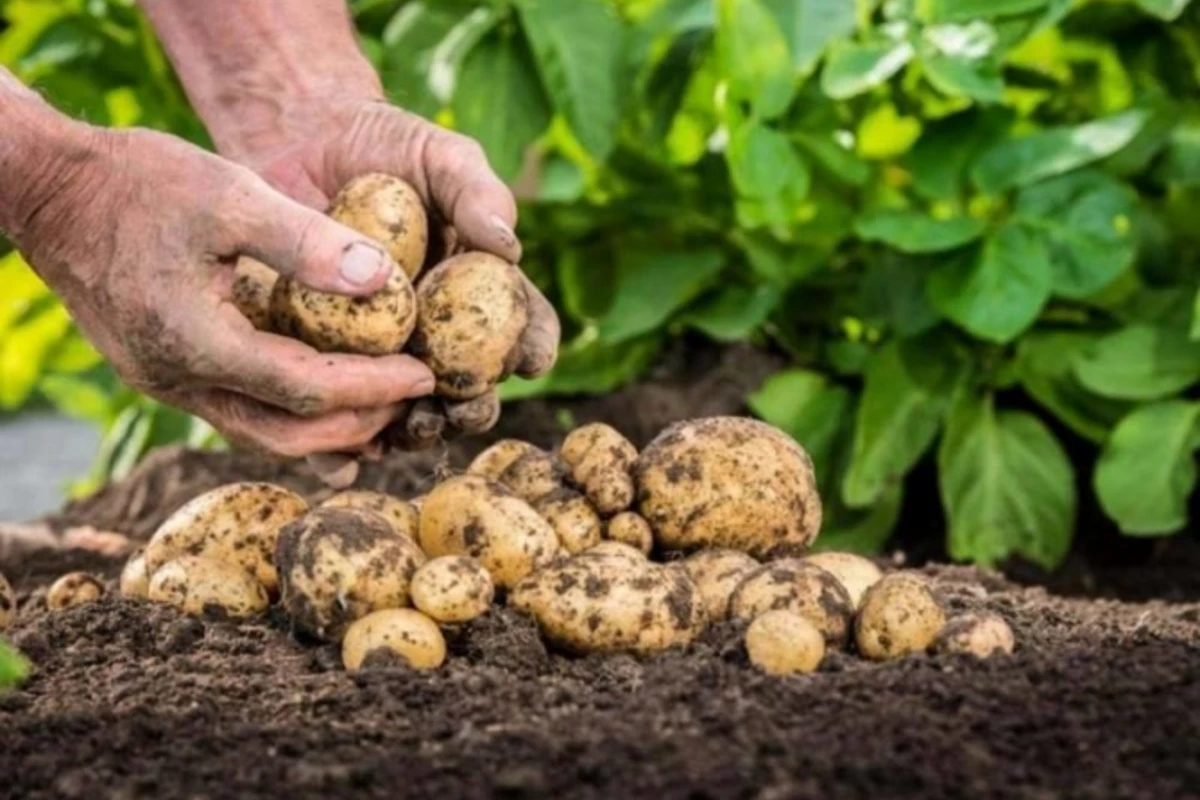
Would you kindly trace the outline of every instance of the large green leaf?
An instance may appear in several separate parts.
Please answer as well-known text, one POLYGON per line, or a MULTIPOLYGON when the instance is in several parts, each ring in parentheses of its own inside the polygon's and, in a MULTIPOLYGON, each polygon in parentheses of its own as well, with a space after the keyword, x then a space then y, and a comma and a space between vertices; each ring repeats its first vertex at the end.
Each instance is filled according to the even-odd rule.
POLYGON ((688 310, 681 319, 682 324, 696 328, 715 340, 722 342, 732 342, 743 341, 759 328, 779 305, 784 296, 782 290, 767 283, 754 288, 738 284, 730 284, 717 291, 688 310))
POLYGON ((1094 475, 1094 487, 1104 511, 1116 521, 1124 533, 1132 535, 1163 535, 1179 531, 1187 525, 1189 499, 1196 487, 1197 475, 1195 452, 1200 446, 1200 403, 1173 400, 1143 406, 1125 417, 1113 432, 1102 453, 1094 475))
POLYGON ((462 19, 461 10, 428 0, 417 0, 403 5, 384 30, 382 41, 384 48, 382 65, 380 70, 384 85, 391 99, 410 111, 432 117, 442 106, 429 87, 428 78, 433 55, 437 47, 462 19))
POLYGON ((1074 364, 1079 355, 1096 342, 1099 336, 1093 333, 1069 330, 1032 331, 1020 340, 1016 365, 1017 379, 1029 394, 1075 432, 1094 442, 1101 443, 1129 408, 1127 403, 1098 396, 1082 385, 1075 375, 1074 364))
POLYGON ((768 378, 761 387, 748 398, 748 405, 754 413, 768 423, 784 431, 802 445, 813 460, 815 474, 822 487, 826 486, 833 470, 836 441, 842 429, 845 416, 852 406, 852 399, 848 390, 841 386, 831 383, 827 377, 811 370, 791 369, 776 373, 768 378))
POLYGON ((924 260, 886 252, 870 263, 860 285, 858 312, 865 322, 887 327, 898 336, 905 338, 923 334, 939 324, 939 318, 926 297, 925 283, 928 270, 924 260))
POLYGON ((958 217, 943 219, 934 218, 915 210, 888 210, 864 213, 856 222, 856 233, 863 239, 883 242, 903 252, 913 254, 938 252, 957 248, 976 240, 986 230, 983 221, 969 217, 958 217))
POLYGON ((598 323, 599 338, 608 345, 621 343, 657 329, 674 314, 710 287, 724 265, 724 255, 717 249, 671 250, 635 252, 622 262, 613 304, 598 323))
POLYGON ((1191 341, 1184 330, 1146 325, 1133 325, 1106 336, 1078 356, 1075 365, 1075 372, 1082 384, 1097 394, 1116 399, 1142 401, 1163 398, 1181 391, 1200 380, 1200 342, 1191 341))
POLYGON ((1153 15, 1167 21, 1177 20, 1191 0, 1135 0, 1138 6, 1153 15))
POLYGON ((733 132, 725 154, 734 186, 740 196, 759 205, 764 219, 770 224, 783 228, 793 219, 796 207, 808 194, 811 183, 811 173, 791 140, 775 129, 755 121, 748 121, 733 132))
POLYGON ((826 61, 821 80, 822 88, 829 97, 836 99, 846 99, 862 94, 886 81, 902 69, 914 57, 915 49, 910 41, 901 39, 897 41, 885 40, 863 43, 842 43, 832 47, 826 61))
POLYGON ((0 341, 0 409, 14 409, 22 405, 31 396, 45 367, 45 362, 69 331, 71 326, 70 317, 62 306, 54 305, 44 309, 19 325, 9 330, 0 341))
POLYGON ((904 165, 911 172, 915 191, 927 200, 950 200, 960 195, 964 190, 969 165, 979 153, 1001 139, 1011 122, 1011 111, 999 108, 991 108, 984 110, 976 109, 927 123, 922 136, 904 158, 904 165))
POLYGON ((812 547, 814 551, 853 552, 867 555, 878 554, 890 536, 898 521, 902 510, 904 493, 902 483, 886 488, 874 504, 868 508, 852 509, 846 507, 836 492, 824 502, 824 519, 821 532, 812 547))
POLYGON ((930 83, 941 92, 952 97, 967 97, 983 103, 1000 103, 1004 98, 1004 85, 999 66, 990 60, 974 60, 959 58, 939 54, 925 57, 921 62, 930 83))
POLYGON ((758 116, 769 119, 780 115, 789 105, 795 89, 795 83, 787 42, 777 22, 760 0, 718 0, 717 46, 723 74, 727 77, 731 98, 749 103, 758 116))
POLYGON ((802 74, 811 74, 829 44, 853 33, 856 26, 856 13, 855 4, 846 0, 763 0, 764 4, 775 16, 787 40, 795 69, 802 74))
POLYGON ((928 9, 926 18, 932 22, 947 22, 968 21, 984 18, 994 18, 1019 15, 1038 10, 1047 5, 1048 0, 929 0, 925 7, 928 9))
POLYGON ((991 565, 1015 553, 1049 570, 1059 564, 1068 552, 1075 521, 1077 500, 1072 466, 1065 452, 1048 428, 1033 415, 1023 412, 996 412, 991 396, 977 397, 964 392, 951 410, 938 454, 939 485, 949 524, 948 550, 952 558, 991 565))

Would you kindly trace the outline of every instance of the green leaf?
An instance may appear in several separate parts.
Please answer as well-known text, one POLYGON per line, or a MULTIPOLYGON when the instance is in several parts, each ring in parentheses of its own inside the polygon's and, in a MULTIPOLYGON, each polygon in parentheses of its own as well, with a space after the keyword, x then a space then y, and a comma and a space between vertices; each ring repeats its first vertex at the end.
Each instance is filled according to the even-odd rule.
POLYGON ((1053 271, 1053 292, 1060 296, 1075 299, 1088 297, 1108 285, 1133 263, 1136 247, 1133 223, 1138 198, 1130 188, 1101 172, 1085 171, 1055 178, 1029 187, 1021 192, 1015 209, 1023 224, 1037 230, 1048 250, 1053 271))
POLYGON ((1167 183, 1190 188, 1200 187, 1200 110, 1194 110, 1188 116, 1181 120, 1170 132, 1163 157, 1156 174, 1160 175, 1162 180, 1167 183))
POLYGON ((384 86, 390 98, 403 107, 415 113, 427 116, 434 116, 442 105, 432 92, 427 81, 434 52, 437 46, 458 23, 462 16, 461 11, 430 0, 415 0, 404 5, 385 27, 382 37, 384 52, 380 71, 384 86))
POLYGON ((100 386, 92 382, 70 375, 47 375, 40 380, 37 389, 48 398, 58 411, 68 416, 101 424, 109 418, 111 405, 108 393, 100 386))
POLYGON ((953 200, 964 191, 968 167, 978 154, 1002 138, 1011 121, 1011 112, 1006 109, 990 108, 986 110, 972 110, 928 123, 923 135, 905 157, 904 164, 912 175, 914 190, 926 200, 953 200))
POLYGON ((822 90, 831 98, 842 100, 859 95, 885 82, 902 69, 914 56, 915 50, 911 42, 902 39, 898 41, 882 41, 867 43, 842 43, 831 48, 821 79, 822 90))
POLYGON ((1173 21, 1179 18, 1191 0, 1135 0, 1138 6, 1147 12, 1165 21, 1173 21))
POLYGON ((1133 325, 1105 337, 1079 355, 1075 363, 1075 372, 1082 384, 1097 394, 1114 399, 1143 401, 1160 399, 1184 390, 1200 379, 1200 342, 1191 341, 1185 331, 1148 325, 1133 325))
POLYGON ((1074 365, 1079 354, 1094 344, 1099 337, 1094 333, 1066 330, 1030 331, 1018 344, 1016 367, 1017 377, 1025 391, 1076 433, 1096 443, 1101 443, 1129 408, 1128 404, 1097 396, 1084 387, 1075 376, 1074 365))
POLYGON ((611 304, 615 289, 616 269, 605 260, 598 259, 589 251, 565 247, 557 256, 555 264, 557 282, 562 298, 562 308, 570 318, 579 321, 592 320, 601 315, 611 304))
POLYGON ((1019 138, 1002 142, 987 150, 976 162, 972 170, 973 183, 984 193, 994 194, 1068 172, 1111 155, 1130 143, 1148 119, 1148 112, 1138 109, 1075 126, 1051 128, 1019 138))
POLYGON ((1200 341, 1200 290, 1198 290, 1193 305, 1192 322, 1190 336, 1193 341, 1200 341))
POLYGON ((661 340, 652 336, 631 341, 618 345, 609 345, 597 340, 593 334, 586 333, 564 346, 553 369, 547 374, 532 380, 510 378, 498 386, 500 399, 505 402, 535 397, 550 396, 599 395, 611 392, 640 377, 652 363, 659 352, 661 340))
POLYGON ((607 344, 618 344, 657 329, 677 311, 688 304, 712 284, 724 265, 724 256, 718 249, 707 249, 634 252, 622 262, 613 304, 598 323, 599 338, 607 344))
POLYGON ((971 60, 938 54, 925 57, 921 62, 927 78, 937 90, 951 97, 967 97, 983 103, 999 103, 1003 101, 1004 83, 998 66, 990 61, 971 60))
POLYGON ((53 305, 8 332, 0 342, 0 409, 14 409, 22 405, 34 390, 45 367, 46 359, 70 329, 71 323, 70 318, 63 306, 53 305))
POLYGON ((1042 8, 1047 5, 1048 0, 930 0, 926 19, 930 22, 946 22, 969 21, 982 18, 995 18, 1025 14, 1042 8))
POLYGON ((990 566, 1015 553, 1049 570, 1058 565, 1069 551, 1076 514, 1077 500, 1072 466, 1064 450, 1047 427, 1033 415, 1023 412, 995 412, 992 396, 976 397, 964 393, 952 407, 938 454, 939 485, 949 524, 948 550, 952 558, 990 566))
POLYGON ((30 672, 30 667, 28 662, 2 638, 0 638, 0 691, 17 686, 27 678, 30 672))
POLYGON ((558 110, 562 113, 580 142, 596 160, 603 161, 612 150, 621 111, 621 66, 624 47, 624 28, 608 4, 602 0, 518 0, 517 5, 523 26, 533 51, 543 83, 558 110))
POLYGON ((1094 487, 1104 511, 1129 535, 1167 535, 1183 529, 1188 524, 1188 504, 1197 482, 1195 452, 1200 445, 1200 403, 1175 400, 1143 406, 1125 417, 1116 428, 1103 450, 1094 475, 1094 487))
POLYGON ((788 287, 818 271, 827 264, 830 254, 827 249, 782 243, 766 234, 739 233, 736 240, 756 276, 779 287, 788 287))
POLYGON ((825 504, 823 526, 819 536, 812 546, 813 551, 853 552, 868 555, 879 554, 899 520, 903 505, 903 484, 898 484, 887 488, 873 506, 865 509, 848 509, 840 500, 840 496, 835 492, 825 504))
POLYGON ((62 373, 76 373, 86 371, 98 366, 104 362, 103 357, 83 335, 73 328, 54 348, 48 355, 46 362, 46 371, 62 373))
POLYGON ((716 41, 722 72, 727 78, 731 98, 749 103, 760 118, 772 119, 787 109, 796 87, 786 40, 775 19, 759 0, 717 0, 718 20, 716 41))
POLYGON ((928 285, 929 298, 935 307, 949 319, 978 338, 997 343, 1011 342, 1034 323, 1050 295, 1053 273, 1045 246, 1029 229, 1014 223, 1007 223, 987 239, 975 254, 968 256, 945 260, 934 269, 928 285))
POLYGON ((865 185, 871 178, 871 167, 851 150, 836 142, 832 134, 820 135, 801 130, 793 132, 793 139, 810 154, 817 165, 825 169, 831 176, 848 185, 858 187, 865 185))
POLYGON ((762 0, 775 17, 787 40, 794 68, 802 75, 810 75, 830 44, 853 33, 857 23, 855 4, 846 0, 762 0))
MULTIPOLYGON (((479 44, 497 25, 501 17, 496 8, 478 7, 463 16, 436 46, 430 56, 429 70, 426 81, 434 97, 443 105, 449 105, 456 94, 456 88, 464 62, 474 53, 479 44)), ((514 38, 511 32, 494 37, 496 41, 506 42, 514 38)))
POLYGON ((923 334, 939 324, 939 318, 926 297, 925 286, 928 269, 923 260, 888 253, 871 261, 860 285, 859 314, 865 322, 887 327, 898 336, 905 338, 923 334))
POLYGON ((761 204, 765 219, 772 225, 786 227, 793 218, 796 206, 807 196, 811 185, 811 174, 792 142, 781 132, 751 120, 734 131, 725 153, 734 186, 740 196, 761 204))
POLYGON ((903 252, 913 254, 938 252, 958 248, 978 239, 985 230, 985 224, 980 220, 968 217, 937 219, 915 210, 888 210, 864 213, 856 222, 856 233, 863 239, 883 242, 903 252))
POLYGON ((834 468, 835 445, 843 427, 844 418, 853 406, 851 395, 847 389, 832 383, 823 374, 803 369, 789 369, 772 374, 747 400, 749 408, 764 421, 780 429, 799 442, 813 460, 815 474, 820 484, 827 485, 834 468))
POLYGON ((695 328, 718 342, 735 342, 744 340, 757 330, 780 304, 783 296, 782 289, 766 284, 753 288, 738 284, 732 284, 724 287, 686 312, 681 319, 681 323, 695 328))

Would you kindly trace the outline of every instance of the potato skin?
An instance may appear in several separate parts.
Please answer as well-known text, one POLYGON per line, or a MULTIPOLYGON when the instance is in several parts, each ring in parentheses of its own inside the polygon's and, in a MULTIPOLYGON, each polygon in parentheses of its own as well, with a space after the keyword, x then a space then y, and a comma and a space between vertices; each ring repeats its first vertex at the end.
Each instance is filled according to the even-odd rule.
POLYGON ((382 650, 396 656, 412 668, 420 670, 436 669, 443 664, 446 656, 446 644, 438 625, 427 616, 413 609, 384 609, 368 614, 351 624, 342 642, 343 664, 348 671, 358 671, 372 654, 382 650))
POLYGON ((748 575, 760 566, 756 560, 741 551, 726 549, 705 549, 692 554, 680 562, 696 585, 710 623, 727 619, 729 615, 730 598, 737 587, 748 575))
POLYGON ((926 581, 914 573, 892 573, 885 576, 866 592, 855 623, 855 637, 859 653, 870 660, 887 661, 927 650, 934 642, 945 625, 945 615, 926 581))
POLYGON ((847 591, 856 610, 861 604, 862 598, 866 591, 883 577, 883 573, 875 563, 864 557, 853 553, 832 551, 812 554, 804 557, 803 561, 820 567, 834 575, 847 591))
POLYGON ((265 612, 269 604, 267 593, 264 587, 248 573, 231 563, 203 557, 184 555, 165 564, 156 571, 150 580, 147 596, 150 601, 171 606, 188 615, 219 619, 242 619, 252 617, 265 612))
POLYGON ((494 598, 494 584, 490 575, 476 560, 467 556, 443 556, 429 561, 417 570, 413 577, 411 588, 413 605, 420 611, 439 623, 465 623, 480 616, 488 610, 494 598))
POLYGON ((321 503, 318 508, 356 508, 377 512, 390 523, 397 533, 415 541, 418 535, 419 513, 416 507, 410 502, 384 493, 365 490, 348 490, 334 494, 321 503))
POLYGON ((562 488, 545 496, 533 504, 534 508, 553 528, 563 550, 570 554, 576 554, 595 546, 601 542, 603 527, 600 517, 592 506, 584 496, 572 490, 562 488))
POLYGON ((398 353, 408 341, 415 327, 417 314, 416 294, 408 278, 399 270, 393 270, 383 288, 369 297, 357 298, 322 292, 312 289, 287 276, 280 276, 271 295, 270 324, 273 331, 299 340, 320 352, 364 354, 377 356, 398 353))
POLYGON ((491 575, 496 585, 506 589, 514 586, 527 575, 551 562, 561 549, 555 531, 534 509, 499 483, 478 476, 465 475, 454 477, 438 485, 428 494, 421 512, 420 545, 431 558, 446 555, 468 555, 477 559, 491 575))
POLYGON ((649 524, 640 514, 630 511, 625 511, 617 514, 610 519, 606 521, 604 529, 605 538, 610 541, 623 543, 636 549, 644 555, 648 557, 654 546, 653 534, 649 524))
POLYGON ((437 377, 436 394, 452 400, 468 400, 480 396, 512 371, 518 341, 528 323, 527 299, 522 276, 515 266, 494 255, 481 252, 467 252, 443 261, 425 274, 417 286, 418 320, 408 351, 427 364, 437 377))
POLYGON ((579 557, 594 557, 623 559, 637 564, 648 560, 642 551, 628 544, 612 540, 606 540, 582 552, 579 557))
POLYGON ((816 538, 823 517, 811 460, 798 444, 776 429, 756 420, 739 417, 713 417, 680 422, 668 427, 643 450, 634 468, 638 492, 637 509, 652 524, 658 544, 669 550, 692 550, 704 547, 722 547, 741 550, 761 559, 780 547, 805 547, 816 538))
POLYGON ((274 560, 276 538, 281 527, 304 514, 309 506, 302 497, 284 488, 266 483, 244 482, 224 485, 198 496, 184 505, 163 522, 147 544, 144 554, 148 574, 152 576, 167 562, 183 555, 197 555, 236 564, 247 570, 272 594, 278 589, 278 578, 274 560))
POLYGON ((131 555, 122 570, 119 580, 119 592, 124 597, 132 599, 147 599, 148 595, 150 575, 147 570, 144 552, 144 548, 140 548, 131 555))
POLYGON ((50 587, 46 596, 46 603, 48 608, 53 611, 57 611, 97 601, 105 594, 104 586, 98 579, 84 572, 73 572, 60 576, 50 587))
POLYGON ((963 614, 952 618, 946 623, 933 646, 934 652, 941 654, 959 653, 972 655, 982 660, 997 654, 1011 655, 1015 646, 1015 639, 1012 629, 1004 618, 993 612, 983 611, 963 614))
POLYGON ((507 467, 525 454, 540 451, 536 446, 524 441, 512 438, 499 440, 487 448, 474 458, 466 470, 467 474, 476 475, 494 480, 498 480, 507 467))
POLYGON ((631 472, 639 454, 633 444, 615 429, 603 423, 592 423, 576 428, 567 435, 560 448, 560 457, 569 469, 571 482, 582 490, 600 513, 609 516, 628 509, 634 501, 635 489, 631 472))
POLYGON ((517 496, 533 505, 542 498, 563 489, 563 479, 566 473, 565 466, 553 455, 541 450, 534 450, 519 457, 502 471, 498 480, 517 496))
POLYGON ((243 255, 238 261, 235 271, 231 300, 234 305, 251 323, 259 331, 271 331, 270 312, 271 297, 279 275, 272 269, 259 261, 243 255))
POLYGON ((768 674, 783 676, 796 673, 810 673, 817 669, 824 657, 826 649, 824 636, 809 619, 792 611, 774 610, 760 615, 749 625, 745 634, 745 645, 750 662, 768 674))
POLYGON ((318 638, 338 641, 352 622, 374 611, 409 606, 412 575, 427 559, 413 540, 397 533, 386 519, 376 512, 351 508, 317 508, 281 529, 278 540, 276 554, 282 591, 282 605, 298 628, 318 638))
POLYGON ((17 601, 15 591, 3 574, 0 574, 0 632, 9 628, 15 619, 17 608, 17 601))
POLYGON ((788 610, 807 618, 820 630, 829 647, 840 648, 846 645, 853 617, 853 607, 847 592, 834 576, 819 567, 794 559, 783 559, 760 566, 751 572, 740 582, 730 598, 730 615, 738 619, 751 620, 770 610, 788 610))
POLYGON ((334 220, 381 244, 410 280, 416 278, 424 264, 428 248, 429 230, 427 212, 419 195, 413 186, 397 177, 381 173, 368 173, 350 180, 334 198, 329 214, 334 220))

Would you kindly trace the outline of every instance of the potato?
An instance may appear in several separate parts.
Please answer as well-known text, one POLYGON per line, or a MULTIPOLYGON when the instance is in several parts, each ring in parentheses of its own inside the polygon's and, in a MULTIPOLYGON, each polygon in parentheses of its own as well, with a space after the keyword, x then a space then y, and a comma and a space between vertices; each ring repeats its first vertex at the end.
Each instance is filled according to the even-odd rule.
POLYGON ((451 478, 434 488, 429 494, 421 511, 420 528, 420 545, 430 557, 449 555, 468 555, 478 559, 499 587, 510 588, 527 575, 549 563, 559 551, 560 545, 553 528, 529 505, 500 484, 478 476, 464 475, 451 478))
POLYGON ((745 645, 750 661, 765 672, 774 675, 784 675, 813 672, 818 668, 825 655, 825 640, 823 635, 808 618, 789 610, 773 610, 760 615, 748 626, 745 636, 745 645))
POLYGON ((560 561, 529 576, 515 587, 508 598, 512 607, 533 615, 546 639, 561 648, 576 653, 622 651, 646 653, 689 643, 703 628, 705 620, 702 605, 694 584, 684 571, 621 555, 599 555, 589 551, 578 556, 560 561))
POLYGON ((709 620, 715 622, 727 619, 729 615, 730 598, 740 582, 761 565, 748 555, 740 551, 725 549, 708 549, 696 552, 680 562, 695 584, 709 620))
POLYGON ((638 549, 622 542, 614 541, 602 541, 602 542, 584 551, 580 556, 615 558, 623 559, 638 563, 647 561, 645 553, 638 549))
POLYGON ((803 561, 820 567, 834 575, 847 591, 855 610, 860 606, 862 598, 866 591, 882 577, 883 573, 875 563, 864 557, 856 554, 843 552, 822 552, 803 557, 803 561))
POLYGON ((3 631, 10 627, 15 619, 17 608, 17 600, 15 592, 13 588, 3 574, 0 574, 0 631, 3 631))
POLYGON ((302 497, 284 488, 266 483, 245 482, 228 484, 206 492, 185 504, 160 525, 146 546, 144 554, 147 572, 152 576, 167 562, 183 555, 201 556, 239 565, 248 571, 272 594, 278 589, 278 578, 274 562, 276 540, 280 527, 305 513, 309 506, 302 497))
POLYGON ((144 548, 140 548, 130 556, 121 572, 119 580, 119 591, 122 596, 133 599, 148 599, 148 593, 150 576, 147 570, 144 552, 144 548))
POLYGON ((497 480, 517 496, 531 504, 548 495, 564 488, 565 467, 556 457, 544 451, 535 450, 521 456, 504 469, 497 480))
POLYGON ((760 566, 749 573, 737 586, 730 598, 730 614, 737 619, 751 620, 770 610, 790 610, 810 620, 824 636, 828 647, 842 648, 847 642, 853 616, 853 607, 847 592, 834 576, 823 569, 796 559, 783 559, 760 566))
POLYGON ((934 643, 934 651, 940 653, 963 653, 972 655, 982 659, 998 654, 1011 655, 1014 649, 1015 643, 1012 629, 1003 617, 993 612, 982 611, 963 614, 952 618, 947 622, 934 643))
POLYGON ((802 547, 812 543, 820 528, 823 514, 810 458, 796 442, 774 428, 756 420, 738 417, 713 417, 676 423, 663 431, 640 455, 634 469, 638 490, 638 509, 652 526, 658 543, 667 549, 680 550, 719 547, 742 550, 761 559, 781 546, 802 547))
POLYGON ((600 518, 593 507, 584 496, 572 490, 561 488, 537 500, 533 507, 553 528, 563 550, 570 554, 576 554, 595 546, 601 542, 603 526, 600 518))
POLYGON ((428 249, 429 231, 427 212, 418 193, 412 185, 397 177, 380 173, 367 173, 349 181, 334 198, 329 214, 333 219, 382 245, 388 254, 400 266, 409 280, 415 279, 423 267, 428 249))
POLYGON ((491 445, 474 458, 466 470, 467 474, 476 475, 494 480, 498 480, 506 468, 522 456, 528 453, 540 452, 539 448, 530 443, 515 439, 503 439, 491 445))
POLYGON ((422 278, 417 287, 418 319, 408 350, 428 365, 437 378, 436 393, 451 400, 468 400, 482 395, 510 373, 517 357, 519 340, 528 323, 527 299, 523 277, 515 266, 494 255, 481 252, 468 252, 450 258, 434 267, 422 278))
POLYGON ((231 300, 234 305, 251 323, 258 330, 267 331, 271 330, 270 315, 270 299, 279 276, 273 269, 254 259, 242 255, 239 259, 235 269, 231 300))
POLYGON ((412 579, 411 592, 413 604, 417 609, 439 623, 463 623, 479 617, 487 611, 494 599, 494 585, 490 574, 474 559, 467 556, 443 556, 429 561, 417 570, 412 579))
POLYGON ((398 657, 414 669, 423 670, 436 669, 444 663, 446 655, 446 643, 439 627, 432 619, 414 609, 385 609, 370 613, 351 624, 342 643, 343 664, 348 671, 358 671, 371 654, 383 651, 398 657))
POLYGON ((357 508, 377 512, 389 522, 397 533, 415 541, 417 537, 419 524, 419 512, 411 502, 384 493, 364 490, 348 490, 333 495, 317 506, 323 508, 357 508))
POLYGON ((644 555, 648 556, 653 548, 653 536, 649 523, 636 512, 627 511, 618 513, 605 523, 604 536, 610 541, 623 543, 636 549, 644 555))
POLYGON ((168 562, 155 571, 149 582, 147 596, 150 601, 171 606, 188 615, 220 619, 244 619, 263 613, 268 608, 269 600, 265 588, 249 573, 232 563, 199 556, 184 555, 168 562))
POLYGON ((631 471, 638 456, 636 447, 611 426, 601 423, 593 423, 576 428, 564 440, 560 448, 560 457, 569 469, 572 483, 582 490, 600 513, 607 516, 629 509, 634 499, 634 484, 631 471))
POLYGON ((856 644, 861 655, 874 661, 885 661, 924 651, 931 646, 945 625, 945 616, 927 582, 916 574, 900 572, 886 575, 865 593, 855 624, 856 644))
POLYGON ((419 533, 419 516, 427 497, 427 492, 416 496, 408 500, 409 504, 418 512, 418 535, 419 533))
POLYGON ((409 606, 411 581, 416 570, 426 562, 426 557, 412 539, 397 533, 387 519, 377 512, 353 508, 317 508, 286 526, 279 533, 276 555, 282 592, 282 604, 297 628, 321 639, 339 640, 352 622, 374 611, 409 606))
POLYGON ((97 601, 105 594, 104 585, 96 578, 84 572, 73 572, 64 575, 57 579, 50 587, 46 596, 46 603, 48 608, 53 611, 57 611, 97 601))

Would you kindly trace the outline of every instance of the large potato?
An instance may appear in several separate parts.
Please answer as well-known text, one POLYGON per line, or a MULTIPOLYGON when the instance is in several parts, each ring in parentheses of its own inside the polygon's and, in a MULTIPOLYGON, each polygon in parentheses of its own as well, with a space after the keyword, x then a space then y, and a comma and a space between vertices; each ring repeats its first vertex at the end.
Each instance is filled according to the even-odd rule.
POLYGON ((823 635, 809 619, 794 612, 785 610, 773 610, 760 615, 749 625, 745 634, 745 644, 750 661, 765 672, 774 675, 786 675, 796 673, 808 673, 816 670, 824 657, 826 649, 823 635))
POLYGON ((503 470, 498 480, 517 496, 529 503, 533 504, 542 498, 564 489, 565 467, 554 455, 541 450, 534 450, 519 457, 503 470))
POLYGON ((527 297, 523 278, 517 267, 496 256, 481 252, 469 252, 449 258, 430 270, 420 281, 417 289, 418 321, 409 345, 409 351, 428 365, 437 378, 436 394, 455 400, 467 400, 480 396, 509 374, 515 365, 518 342, 528 323, 527 297))
POLYGON ((336 221, 381 244, 410 280, 416 278, 424 264, 428 248, 429 233, 427 212, 416 189, 401 178, 381 173, 369 173, 360 176, 347 183, 334 199, 328 215, 336 221))
POLYGON ((927 650, 935 641, 945 624, 945 616, 927 581, 914 573, 891 573, 880 580, 865 593, 855 624, 856 644, 861 655, 875 661, 891 660, 927 650))
POLYGON ((397 533, 416 541, 419 524, 419 513, 416 507, 408 501, 384 493, 364 490, 346 490, 333 495, 319 505, 323 508, 356 508, 377 512, 390 523, 397 533))
POLYGON ((240 565, 251 574, 272 594, 279 585, 274 560, 276 540, 280 528, 305 513, 309 507, 302 497, 284 488, 266 483, 230 483, 205 493, 185 504, 160 525, 145 548, 144 555, 147 573, 151 576, 167 562, 183 555, 201 556, 240 565))
POLYGON ((749 574, 760 566, 758 562, 744 552, 726 549, 707 549, 696 552, 680 562, 695 584, 709 620, 714 622, 728 619, 730 598, 737 587, 749 574))
POLYGON ((732 594, 729 607, 731 616, 749 621, 770 610, 789 610, 807 618, 819 629, 830 647, 842 648, 847 642, 853 616, 853 606, 847 592, 834 576, 819 567, 794 559, 784 559, 760 566, 744 577, 732 594))
POLYGON ((713 417, 677 423, 664 430, 640 455, 634 470, 638 488, 638 508, 654 529, 657 540, 665 549, 688 550, 711 546, 738 549, 762 558, 781 545, 806 546, 816 538, 823 517, 810 458, 795 441, 772 427, 752 419, 736 417, 713 417))
POLYGON ((149 601, 169 605, 186 614, 217 619, 243 619, 265 612, 269 603, 265 588, 247 572, 232 563, 196 556, 184 555, 161 566, 151 578, 147 592, 149 601))
POLYGON ((258 330, 270 330, 270 299, 279 276, 273 269, 252 258, 244 256, 239 259, 236 267, 232 289, 232 301, 235 306, 251 323, 258 330))
POLYGON ((981 659, 985 659, 997 654, 1010 655, 1014 650, 1015 638, 1011 628, 1004 618, 993 612, 984 611, 963 614, 948 621, 934 643, 933 650, 938 653, 956 653, 969 654, 981 659))
POLYGON ((397 657, 409 666, 419 670, 436 669, 444 662, 446 655, 446 644, 440 629, 434 621, 420 612, 412 609, 387 609, 373 612, 355 621, 349 628, 342 643, 343 664, 348 671, 358 671, 370 655, 383 651, 397 657))
POLYGON ((95 577, 84 572, 71 572, 60 577, 49 587, 46 597, 47 606, 50 610, 57 611, 94 602, 100 599, 106 593, 103 584, 95 577))
POLYGON ((539 448, 532 444, 524 441, 510 438, 498 441, 487 448, 474 458, 466 470, 467 474, 476 475, 494 480, 498 480, 507 467, 523 456, 529 453, 539 452, 539 448))
POLYGON ((478 617, 487 611, 494 599, 494 584, 490 575, 476 560, 467 556, 443 556, 429 561, 417 570, 413 577, 411 591, 414 606, 434 620, 441 623, 463 623, 478 617))
POLYGON ((477 559, 490 573, 497 586, 510 588, 527 575, 549 563, 560 550, 559 541, 552 527, 529 505, 500 484, 478 476, 464 475, 451 478, 434 488, 427 496, 421 512, 420 527, 420 545, 430 557, 449 555, 468 555, 477 559))
POLYGON ((603 526, 600 518, 590 503, 583 495, 568 489, 560 489, 543 497, 534 504, 535 510, 550 523, 556 534, 561 546, 567 553, 576 554, 593 547, 601 542, 603 526))
POLYGON ((130 556, 122 570, 119 579, 119 591, 122 596, 132 599, 147 599, 150 576, 147 570, 144 552, 144 548, 140 548, 130 556))
POLYGON ((397 533, 385 518, 376 512, 350 508, 317 508, 281 529, 276 554, 282 591, 282 603, 297 628, 322 639, 339 640, 351 622, 373 611, 409 606, 412 575, 427 559, 413 540, 397 533))
POLYGON ((0 576, 0 631, 3 631, 10 627, 16 616, 17 604, 16 594, 11 585, 2 573, 0 576))
POLYGON ((884 575, 874 562, 860 555, 844 552, 822 552, 806 556, 803 561, 814 564, 831 573, 843 586, 847 591, 855 609, 859 608, 864 593, 884 575))
POLYGON ((600 513, 609 516, 628 509, 634 500, 634 484, 631 471, 638 456, 635 446, 615 429, 603 423, 592 423, 577 428, 567 435, 560 448, 560 457, 569 469, 572 482, 582 490, 600 513))
POLYGON ((702 605, 692 581, 683 570, 663 566, 635 557, 599 554, 589 551, 534 573, 515 587, 509 599, 511 605, 532 615, 549 641, 566 650, 579 653, 625 650, 646 653, 689 643, 703 628, 705 621, 702 605))

